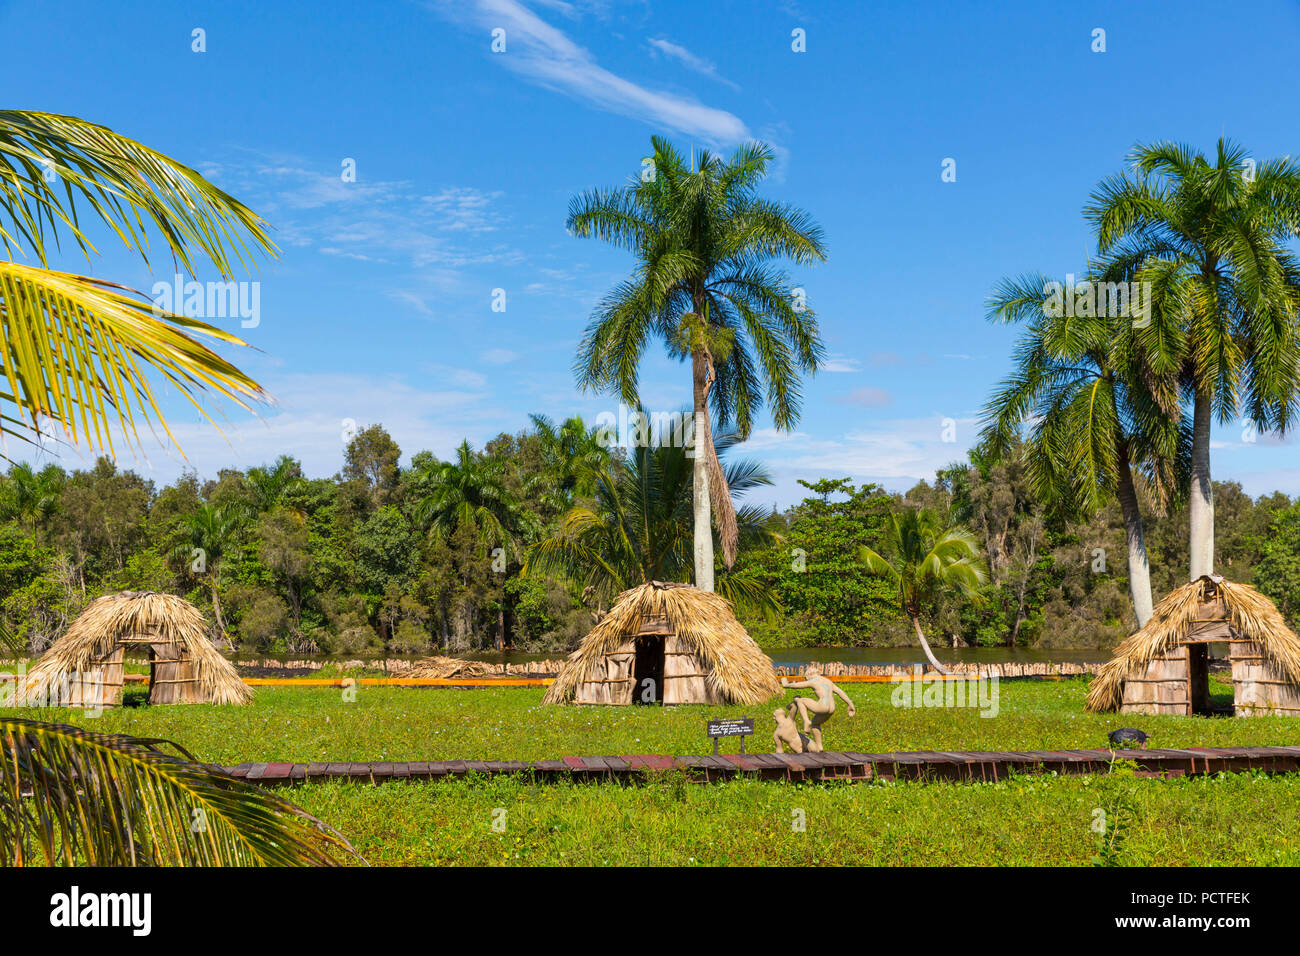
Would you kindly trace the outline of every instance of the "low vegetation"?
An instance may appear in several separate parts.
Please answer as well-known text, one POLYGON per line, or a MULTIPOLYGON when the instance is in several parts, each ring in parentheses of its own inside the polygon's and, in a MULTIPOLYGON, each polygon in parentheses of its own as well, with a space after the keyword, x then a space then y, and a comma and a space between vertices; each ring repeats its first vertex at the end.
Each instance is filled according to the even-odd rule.
MULTIPOLYGON (((174 739, 205 761, 221 763, 462 759, 551 759, 564 755, 686 754, 708 752, 704 726, 708 717, 753 716, 761 734, 750 739, 750 749, 771 750, 769 707, 616 707, 542 706, 542 688, 440 689, 361 687, 353 691, 331 688, 258 687, 252 707, 187 706, 122 708, 90 721, 73 711, 23 711, 31 718, 68 720, 101 731, 174 739)), ((1109 730, 1133 724, 1153 734, 1152 747, 1286 745, 1300 737, 1300 718, 1254 718, 1150 717, 1084 713, 1087 679, 1053 681, 1003 681, 999 686, 997 716, 981 718, 979 708, 893 706, 894 684, 843 684, 858 709, 855 719, 835 715, 826 737, 833 749, 871 752, 930 749, 1015 750, 1105 747, 1109 730)))
POLYGON ((1212 778, 1165 781, 1094 777, 1019 777, 997 784, 901 783, 803 785, 742 781, 698 787, 673 774, 642 786, 568 784, 537 786, 517 777, 364 787, 343 783, 295 787, 292 796, 302 807, 341 828, 371 865, 932 865, 1082 865, 1167 866, 1300 864, 1300 829, 1293 810, 1300 797, 1300 774, 1274 778, 1224 774, 1212 778), (1127 807, 1111 843, 1093 827, 1099 809, 1127 807))
MULTIPOLYGON (((1300 777, 1225 774, 1206 779, 1152 780, 1121 773, 1089 777, 1025 776, 994 784, 896 783, 797 785, 746 780, 707 786, 690 785, 682 774, 662 774, 639 786, 542 784, 520 777, 381 785, 310 784, 285 791, 295 804, 336 828, 372 864, 437 865, 819 864, 1036 865, 1295 865, 1300 862, 1300 828, 1293 810, 1300 798, 1300 777), (1106 838, 1094 829, 1098 808, 1123 829, 1106 838)), ((23 712, 38 719, 74 719, 93 730, 175 738, 204 761, 364 761, 430 759, 545 759, 567 754, 705 753, 704 721, 711 716, 757 716, 760 735, 749 739, 749 750, 770 750, 763 708, 541 706, 540 688, 468 690, 360 687, 350 702, 339 688, 258 688, 252 707, 127 707, 88 721, 69 711, 23 712)), ((1300 718, 1139 717, 1084 713, 1087 679, 1001 682, 996 717, 980 717, 978 709, 894 707, 892 684, 845 684, 858 709, 856 718, 834 717, 827 735, 835 748, 871 752, 907 749, 1050 749, 1105 747, 1108 730, 1133 724, 1153 734, 1152 746, 1293 744, 1300 735, 1300 718)))

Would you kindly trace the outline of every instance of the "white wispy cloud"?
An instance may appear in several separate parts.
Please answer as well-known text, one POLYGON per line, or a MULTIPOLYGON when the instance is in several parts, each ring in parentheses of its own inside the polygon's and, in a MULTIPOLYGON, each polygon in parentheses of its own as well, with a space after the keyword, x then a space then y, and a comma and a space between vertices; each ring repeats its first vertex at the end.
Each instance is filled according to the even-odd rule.
POLYGON ((854 358, 837 354, 830 354, 820 367, 820 371, 832 373, 855 373, 861 371, 861 362, 854 358))
POLYGON ((494 57, 505 66, 537 84, 593 106, 718 144, 731 146, 751 138, 744 121, 728 111, 710 107, 679 94, 643 86, 600 66, 591 52, 516 0, 476 0, 472 4, 459 0, 436 0, 431 7, 447 19, 487 30, 505 29, 506 51, 494 57))
POLYGON ((756 429, 745 443, 736 450, 741 454, 759 452, 775 476, 772 499, 787 503, 797 501, 807 493, 796 480, 847 476, 858 482, 875 481, 895 490, 904 490, 922 479, 932 480, 935 472, 955 460, 964 458, 969 443, 975 436, 978 421, 974 417, 959 418, 954 421, 956 442, 945 441, 944 418, 937 416, 886 420, 866 428, 856 429, 835 438, 817 438, 803 432, 786 433, 770 429, 756 429))
POLYGON ((520 251, 491 236, 507 220, 502 210, 504 193, 459 185, 440 186, 437 190, 418 189, 409 180, 370 180, 366 163, 358 163, 356 181, 344 181, 340 169, 294 156, 244 150, 244 162, 205 164, 205 173, 248 202, 276 226, 275 241, 285 245, 314 248, 322 254, 360 262, 404 265, 420 270, 439 268, 456 270, 476 265, 517 264, 525 258, 520 251))
MULTIPOLYGON (((398 375, 337 373, 295 374, 267 377, 263 380, 278 402, 257 417, 228 409, 230 418, 217 417, 221 433, 205 422, 170 419, 169 424, 185 456, 142 433, 140 454, 131 455, 118 435, 119 466, 136 470, 161 485, 192 469, 207 478, 215 478, 219 469, 235 467, 242 469, 272 461, 283 453, 299 459, 309 477, 328 477, 342 466, 348 425, 358 430, 372 424, 383 424, 407 456, 424 448, 446 458, 464 437, 478 446, 504 428, 518 428, 520 416, 514 409, 494 407, 486 377, 467 369, 430 370, 428 382, 417 385, 398 375)), ((69 470, 93 466, 94 457, 64 446, 51 459, 69 470)))
POLYGON ((438 364, 429 364, 427 369, 439 383, 444 383, 463 388, 479 390, 485 388, 488 382, 488 375, 475 370, 438 364))
POLYGON ((715 63, 698 56, 685 47, 665 38, 651 38, 647 42, 652 51, 679 62, 688 69, 699 74, 722 83, 739 92, 740 87, 736 84, 718 73, 715 63))

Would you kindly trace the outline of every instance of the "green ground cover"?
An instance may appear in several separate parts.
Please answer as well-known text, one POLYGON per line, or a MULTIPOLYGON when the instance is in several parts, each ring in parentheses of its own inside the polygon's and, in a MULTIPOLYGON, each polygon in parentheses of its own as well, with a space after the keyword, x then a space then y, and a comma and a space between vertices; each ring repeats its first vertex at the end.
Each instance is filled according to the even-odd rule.
MULTIPOLYGON (((388 864, 1013 864, 1088 864, 1096 858, 1131 865, 1300 864, 1300 776, 1229 775, 1193 780, 1150 780, 1123 773, 1090 777, 1027 776, 996 784, 900 783, 798 785, 748 780, 698 787, 671 773, 639 786, 538 784, 519 777, 372 786, 317 784, 295 787, 288 796, 347 835, 370 862, 388 864), (1107 813, 1109 842, 1093 829, 1098 808, 1107 813)), ((352 700, 334 688, 258 688, 251 707, 180 706, 122 708, 92 720, 70 711, 24 710, 24 717, 66 720, 91 729, 172 738, 207 762, 452 759, 545 759, 568 754, 705 753, 710 749, 703 728, 707 716, 755 716, 762 733, 773 707, 594 708, 541 706, 541 688, 467 690, 359 687, 352 700)), ((1055 749, 1105 746, 1106 731, 1129 724, 1149 731, 1156 746, 1294 744, 1300 740, 1300 718, 1148 718, 1085 713, 1087 679, 1055 682, 1002 681, 996 717, 981 717, 979 708, 895 707, 892 684, 845 684, 859 711, 854 719, 837 713, 827 734, 833 749, 872 751, 931 749, 1055 749)), ((770 750, 766 734, 752 739, 750 749, 770 750)))
MULTIPOLYGON (((206 761, 230 764, 245 761, 341 761, 483 759, 552 759, 563 755, 682 754, 709 752, 703 725, 712 716, 753 716, 759 732, 750 746, 770 751, 771 712, 776 703, 752 707, 543 707, 541 688, 438 689, 359 687, 347 693, 337 688, 255 688, 255 702, 248 707, 180 706, 121 708, 91 720, 67 710, 26 710, 32 718, 65 720, 91 729, 173 739, 206 761)), ((1156 717, 1086 713, 1083 708, 1088 679, 1056 681, 1003 681, 999 686, 997 716, 981 717, 979 708, 893 706, 894 684, 844 684, 859 710, 852 720, 840 709, 827 728, 827 749, 871 752, 932 749, 1015 750, 1105 747, 1108 730, 1135 725, 1153 734, 1152 747, 1285 745, 1300 743, 1300 718, 1244 718, 1156 717)))
POLYGON ((410 865, 1090 865, 1100 856, 1117 865, 1300 865, 1300 778, 1232 775, 1177 781, 1142 779, 1122 774, 1112 777, 1018 777, 1000 784, 898 783, 800 785, 749 780, 702 786, 667 777, 646 785, 534 785, 515 777, 368 787, 344 784, 309 785, 292 790, 294 801, 342 830, 371 864, 410 865), (1098 808, 1120 822, 1119 831, 1093 832, 1098 808))

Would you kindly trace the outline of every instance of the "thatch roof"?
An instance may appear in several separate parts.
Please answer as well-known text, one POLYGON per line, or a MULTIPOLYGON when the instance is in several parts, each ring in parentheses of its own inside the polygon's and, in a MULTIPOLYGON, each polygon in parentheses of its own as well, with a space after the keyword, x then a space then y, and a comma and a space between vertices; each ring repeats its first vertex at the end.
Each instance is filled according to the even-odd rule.
POLYGON ((640 630, 644 619, 665 619, 673 632, 687 646, 705 668, 708 682, 730 703, 761 703, 782 691, 771 662, 736 619, 730 602, 714 593, 681 584, 651 582, 621 592, 609 613, 590 631, 576 651, 571 654, 545 695, 544 703, 562 703, 572 700, 578 687, 606 655, 614 652, 640 630))
POLYGON ((456 678, 465 679, 485 676, 490 672, 484 663, 445 656, 435 656, 414 661, 403 676, 410 678, 433 679, 445 679, 456 678))
POLYGON ((1230 582, 1216 576, 1203 576, 1169 593, 1156 607, 1146 626, 1122 642, 1116 649, 1114 658, 1104 665, 1089 689, 1086 706, 1089 711, 1114 711, 1123 703, 1123 681, 1133 668, 1142 669, 1152 660, 1165 654, 1187 638, 1194 625, 1206 623, 1198 617, 1202 604, 1218 599, 1226 609, 1225 620, 1240 637, 1258 643, 1265 657, 1290 680, 1300 686, 1300 638, 1289 627, 1273 603, 1254 588, 1230 582))
POLYGON ((91 603, 68 629, 44 654, 28 675, 28 687, 32 690, 67 676, 90 672, 121 643, 145 648, 153 644, 172 644, 192 660, 194 679, 203 698, 215 703, 243 704, 252 701, 252 692, 242 681, 233 665, 219 653, 206 636, 206 623, 199 610, 181 597, 164 593, 128 591, 102 597, 91 603))

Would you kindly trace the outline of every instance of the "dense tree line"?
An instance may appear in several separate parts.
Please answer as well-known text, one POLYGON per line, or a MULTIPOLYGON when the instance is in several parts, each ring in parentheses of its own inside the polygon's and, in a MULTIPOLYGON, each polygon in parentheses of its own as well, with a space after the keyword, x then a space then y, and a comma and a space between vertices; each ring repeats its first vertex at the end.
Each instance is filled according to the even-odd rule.
MULTIPOLYGON (((333 478, 308 479, 292 458, 203 481, 190 473, 163 488, 104 459, 84 470, 14 465, 0 483, 0 613, 6 626, 39 652, 96 596, 120 590, 163 590, 184 595, 206 611, 217 639, 252 652, 341 654, 461 652, 499 647, 556 651, 572 646, 621 588, 647 578, 689 578, 692 560, 691 460, 676 446, 612 453, 577 418, 557 426, 540 416, 526 432, 498 436, 479 452, 464 443, 447 462, 421 451, 401 468, 401 451, 381 425, 364 428, 347 445, 343 468, 333 478)), ((1124 520, 1114 501, 1077 520, 1036 498, 1021 445, 994 459, 978 451, 901 495, 838 478, 804 483, 808 495, 780 513, 736 500, 741 547, 734 570, 718 567, 717 588, 735 600, 750 631, 768 646, 914 644, 892 584, 868 573, 859 549, 883 547, 891 514, 924 507, 968 527, 988 563, 980 601, 938 599, 924 610, 932 640, 941 645, 1106 647, 1137 626, 1128 594, 1124 520)), ((1300 505, 1280 492, 1253 500, 1233 482, 1216 485, 1218 569, 1233 580, 1254 584, 1275 599, 1293 624, 1300 624, 1300 505)), ((1185 579, 1188 523, 1176 507, 1162 513, 1142 499, 1156 600, 1185 579)), ((728 462, 729 483, 736 495, 769 483, 760 465, 728 462)), ((724 434, 717 441, 724 459, 735 438, 724 434)))

